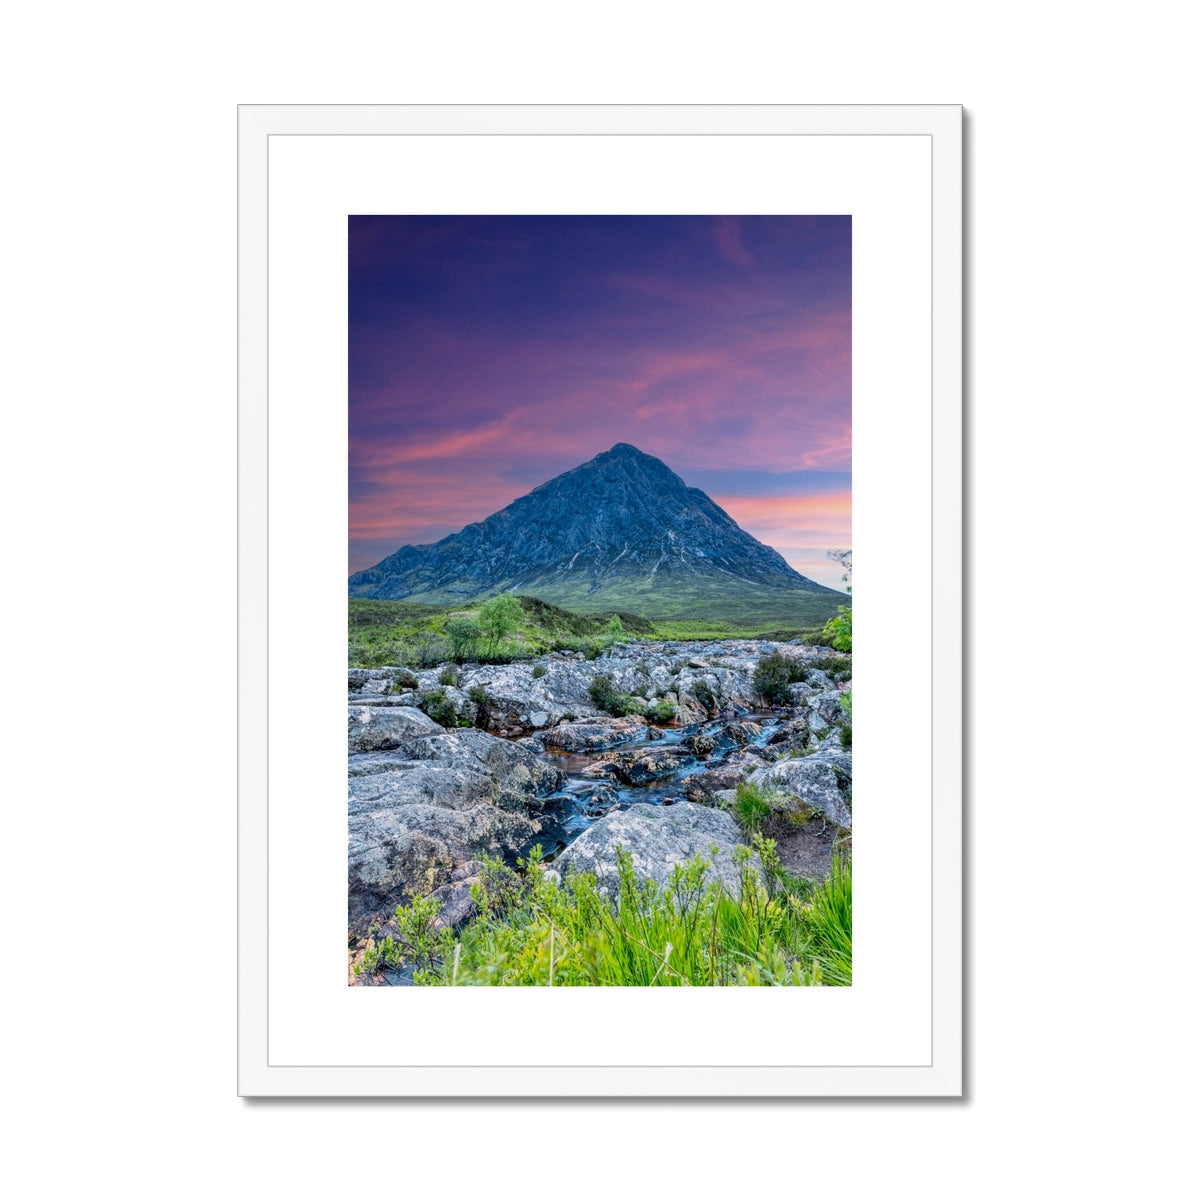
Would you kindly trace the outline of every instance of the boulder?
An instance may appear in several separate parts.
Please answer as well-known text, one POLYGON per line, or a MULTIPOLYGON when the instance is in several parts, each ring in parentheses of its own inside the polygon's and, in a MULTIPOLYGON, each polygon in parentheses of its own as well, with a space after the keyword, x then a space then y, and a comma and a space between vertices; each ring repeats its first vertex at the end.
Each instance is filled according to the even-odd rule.
POLYGON ((669 882, 674 866, 702 855, 709 863, 706 878, 719 880, 735 895, 740 888, 740 872, 733 860, 734 850, 740 843, 737 825, 727 813, 687 803, 679 803, 668 806, 637 804, 601 818, 570 845, 557 859, 554 866, 563 873, 571 869, 594 874, 603 882, 611 884, 617 872, 616 847, 621 846, 631 854, 634 873, 641 879, 653 878, 662 885, 669 882))
POLYGON ((602 722, 583 721, 561 724, 541 735, 540 740, 547 749, 556 749, 571 753, 582 753, 608 749, 643 733, 646 729, 644 722, 633 718, 620 718, 602 722))
POLYGON ((825 722, 834 725, 841 725, 846 723, 847 715, 841 704, 842 691, 826 691, 807 697, 807 704, 810 711, 815 710, 825 722))
POLYGON ((676 746, 659 749, 638 749, 614 752, 606 756, 606 760, 612 764, 618 779, 631 786, 645 786, 675 773, 688 763, 692 756, 685 748, 676 746))
MULTIPOLYGON (((398 904, 451 882, 455 869, 482 856, 515 853, 540 830, 537 814, 564 781, 563 774, 525 749, 473 729, 416 738, 390 752, 353 756, 349 761, 349 903, 352 928, 383 914, 385 920, 398 904)), ((369 710, 374 714, 408 713, 410 710, 369 710)))
POLYGON ((695 803, 708 804, 716 803, 716 793, 733 789, 753 771, 763 766, 763 759, 747 751, 743 751, 729 756, 721 762, 705 770, 687 777, 683 784, 683 791, 687 798, 695 803))
POLYGON ((851 826, 851 813, 846 801, 851 789, 852 777, 852 757, 850 753, 832 747, 802 758, 783 760, 757 770, 749 777, 750 781, 767 789, 776 789, 780 795, 772 802, 772 807, 785 812, 798 807, 790 801, 800 801, 809 809, 819 812, 830 822, 848 830, 851 826))
POLYGON ((357 705, 348 707, 348 751, 380 751, 397 749, 418 738, 444 732, 442 727, 424 713, 411 707, 380 707, 357 705))

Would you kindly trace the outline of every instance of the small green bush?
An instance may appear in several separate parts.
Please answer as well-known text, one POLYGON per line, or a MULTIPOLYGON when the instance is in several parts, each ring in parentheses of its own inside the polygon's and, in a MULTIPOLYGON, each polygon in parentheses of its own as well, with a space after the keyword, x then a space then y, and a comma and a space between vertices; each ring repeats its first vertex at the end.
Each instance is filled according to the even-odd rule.
POLYGON ((458 687, 461 681, 462 675, 458 668, 452 665, 447 665, 440 673, 438 679, 439 683, 447 687, 458 687))
POLYGON ((390 681, 390 691, 410 690, 415 689, 418 685, 418 681, 417 677, 407 670, 401 669, 393 672, 390 681))
POLYGON ((659 699, 647 707, 646 715, 654 722, 660 724, 666 724, 674 720, 677 714, 676 705, 667 699, 659 699))
POLYGON ((790 688, 792 684, 806 681, 807 669, 797 660, 775 651, 761 656, 754 672, 754 680, 757 690, 764 701, 771 704, 787 704, 791 698, 790 688))
POLYGON ((611 711, 611 706, 617 701, 618 693, 612 676, 608 674, 598 674, 589 685, 589 695, 594 704, 599 708, 605 711, 611 711))
POLYGON ((829 639, 828 643, 836 650, 845 653, 852 653, 852 609, 844 605, 839 605, 837 615, 827 622, 822 632, 829 639))
POLYGON ((696 679, 691 686, 692 694, 705 709, 710 710, 717 708, 717 699, 708 681, 704 679, 696 679))
POLYGON ((548 669, 545 665, 539 664, 532 669, 532 676, 535 680, 543 677, 547 674, 548 669))
POLYGON ((442 690, 432 690, 423 694, 419 707, 434 721, 447 728, 470 725, 472 721, 457 712, 453 703, 442 690))

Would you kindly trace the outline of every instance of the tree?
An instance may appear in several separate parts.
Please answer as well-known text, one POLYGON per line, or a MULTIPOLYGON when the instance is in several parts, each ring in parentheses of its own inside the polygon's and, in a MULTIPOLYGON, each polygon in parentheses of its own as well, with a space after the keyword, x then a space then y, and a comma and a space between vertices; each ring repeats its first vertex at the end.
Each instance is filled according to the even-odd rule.
POLYGON ((625 631, 622 623, 618 615, 614 613, 603 632, 604 640, 610 645, 623 640, 625 631))
MULTIPOLYGON (((829 639, 833 648, 844 653, 852 653, 852 611, 849 606, 839 605, 836 616, 827 622, 822 632, 829 639)), ((827 550, 827 557, 842 566, 844 570, 842 578, 847 584, 847 591, 852 592, 852 550, 827 550)))
POLYGON ((478 617, 478 626, 489 639, 489 650, 494 651, 503 639, 513 632, 519 627, 522 611, 519 600, 510 594, 503 594, 488 601, 481 607, 478 617))
POLYGON ((853 591, 850 585, 852 581, 852 549, 842 549, 840 550, 827 550, 827 558, 837 562, 843 569, 842 580, 847 583, 847 591, 853 591))
POLYGON ((456 659, 466 658, 473 649, 481 634, 481 629, 476 622, 466 618, 453 618, 446 623, 445 632, 450 641, 452 656, 456 659))

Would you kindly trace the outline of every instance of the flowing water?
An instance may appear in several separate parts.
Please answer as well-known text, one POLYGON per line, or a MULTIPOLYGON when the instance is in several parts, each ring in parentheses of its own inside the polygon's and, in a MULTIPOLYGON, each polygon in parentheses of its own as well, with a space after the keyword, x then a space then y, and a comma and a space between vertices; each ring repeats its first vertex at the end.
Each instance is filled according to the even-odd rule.
POLYGON ((545 809, 537 816, 542 830, 519 853, 523 854, 540 842, 546 862, 552 860, 604 814, 640 803, 659 804, 687 803, 682 784, 689 777, 721 763, 729 754, 748 747, 765 745, 780 723, 777 714, 740 710, 736 715, 680 727, 643 727, 628 739, 601 750, 578 752, 547 750, 538 757, 562 770, 568 777, 564 788, 549 798, 545 809), (584 770, 615 752, 641 749, 655 751, 678 746, 695 734, 705 734, 718 742, 717 748, 700 758, 691 753, 684 757, 678 769, 665 776, 637 786, 585 776, 584 770), (722 742, 721 736, 727 726, 748 721, 762 724, 762 730, 745 741, 722 742))

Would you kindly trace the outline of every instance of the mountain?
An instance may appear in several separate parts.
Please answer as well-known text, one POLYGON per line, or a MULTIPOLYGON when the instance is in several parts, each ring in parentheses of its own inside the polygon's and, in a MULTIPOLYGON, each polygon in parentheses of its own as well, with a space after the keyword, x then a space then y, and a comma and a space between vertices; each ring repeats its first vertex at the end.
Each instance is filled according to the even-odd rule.
POLYGON ((548 481, 486 519, 430 545, 405 546, 372 567, 349 577, 350 596, 464 606, 503 591, 534 596, 579 612, 622 610, 649 617, 761 617, 804 625, 820 624, 848 597, 796 573, 776 551, 753 538, 701 490, 689 487, 661 461, 621 442, 591 460, 548 481))

